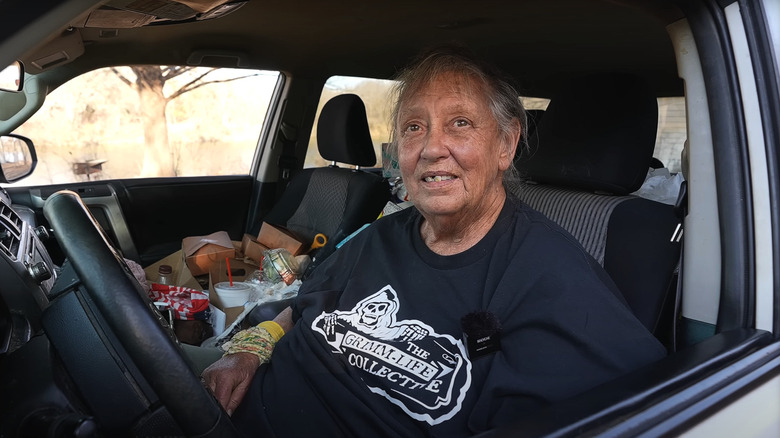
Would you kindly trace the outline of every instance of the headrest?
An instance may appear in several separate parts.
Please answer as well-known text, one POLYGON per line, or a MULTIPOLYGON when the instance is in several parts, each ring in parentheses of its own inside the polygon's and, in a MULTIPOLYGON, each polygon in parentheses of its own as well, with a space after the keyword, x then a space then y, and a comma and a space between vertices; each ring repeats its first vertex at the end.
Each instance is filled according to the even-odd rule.
POLYGON ((532 181, 565 186, 584 190, 605 192, 622 195, 636 191, 644 181, 652 158, 657 129, 658 109, 656 97, 640 77, 622 74, 606 74, 583 77, 573 81, 553 97, 544 115, 529 140, 530 152, 528 158, 520 157, 516 164, 522 176, 532 181))
POLYGON ((353 94, 343 94, 332 98, 324 106, 319 117, 317 131, 317 138, 319 153, 324 159, 353 165, 370 167, 376 165, 376 156, 368 125, 365 106, 360 97, 353 94))

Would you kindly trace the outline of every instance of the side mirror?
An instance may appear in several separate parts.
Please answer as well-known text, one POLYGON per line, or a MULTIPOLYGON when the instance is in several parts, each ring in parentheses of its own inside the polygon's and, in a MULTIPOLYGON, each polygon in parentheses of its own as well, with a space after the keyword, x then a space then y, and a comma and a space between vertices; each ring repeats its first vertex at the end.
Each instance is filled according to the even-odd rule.
POLYGON ((6 67, 0 71, 0 90, 14 92, 21 91, 23 87, 24 70, 23 65, 20 61, 15 61, 14 63, 6 67))
POLYGON ((14 134, 0 136, 0 182, 11 183, 24 178, 31 174, 37 165, 37 158, 32 140, 22 136, 14 134))

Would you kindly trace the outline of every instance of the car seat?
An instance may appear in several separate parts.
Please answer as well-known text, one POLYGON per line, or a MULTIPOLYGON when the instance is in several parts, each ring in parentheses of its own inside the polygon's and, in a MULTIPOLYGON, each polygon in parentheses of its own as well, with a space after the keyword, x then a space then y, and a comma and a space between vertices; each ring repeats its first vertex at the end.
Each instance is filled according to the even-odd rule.
POLYGON ((552 100, 529 140, 529 155, 516 158, 516 164, 522 180, 508 183, 508 189, 533 208, 541 212, 570 232, 608 272, 637 318, 663 342, 669 334, 672 320, 674 295, 670 292, 680 252, 678 243, 669 241, 679 221, 673 206, 630 195, 641 186, 647 174, 654 148, 658 117, 657 99, 647 85, 638 77, 621 74, 607 74, 580 78, 568 84, 552 100))
POLYGON ((376 165, 376 157, 367 121, 365 105, 358 95, 344 93, 329 100, 322 109, 317 125, 317 142, 320 155, 333 163, 327 167, 303 169, 294 176, 277 203, 264 219, 268 223, 288 229, 310 245, 316 234, 323 233, 327 239, 325 246, 317 250, 309 272, 335 250, 336 244, 365 224, 376 219, 389 199, 389 183, 380 175, 364 171, 359 168, 376 165), (353 165, 357 168, 337 167, 336 162, 353 165))

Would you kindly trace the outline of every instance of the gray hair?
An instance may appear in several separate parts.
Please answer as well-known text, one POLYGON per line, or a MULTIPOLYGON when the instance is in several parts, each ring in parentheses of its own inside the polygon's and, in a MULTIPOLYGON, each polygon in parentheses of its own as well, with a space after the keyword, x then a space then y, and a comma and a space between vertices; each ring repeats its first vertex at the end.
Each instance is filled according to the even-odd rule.
MULTIPOLYGON (((527 124, 527 116, 518 92, 511 79, 494 66, 477 58, 471 51, 459 46, 442 46, 422 53, 407 67, 396 76, 398 82, 394 90, 396 98, 392 114, 390 153, 397 158, 397 127, 400 108, 409 98, 429 84, 437 77, 446 73, 453 73, 470 78, 483 86, 492 113, 497 122, 502 139, 507 143, 516 120, 521 126, 521 138, 517 148, 516 155, 524 154, 528 149, 526 134, 527 124)), ((515 166, 511 165, 504 175, 504 180, 508 181, 519 176, 515 166)))

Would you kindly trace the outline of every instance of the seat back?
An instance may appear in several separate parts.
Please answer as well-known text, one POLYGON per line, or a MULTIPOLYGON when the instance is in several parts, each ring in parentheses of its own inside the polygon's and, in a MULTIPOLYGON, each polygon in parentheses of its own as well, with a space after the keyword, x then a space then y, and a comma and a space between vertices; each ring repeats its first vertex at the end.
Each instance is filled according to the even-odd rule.
POLYGON ((679 244, 669 241, 678 221, 672 206, 631 195, 643 183, 652 159, 658 118, 657 100, 646 84, 637 77, 620 74, 608 74, 581 78, 567 85, 552 100, 529 140, 531 152, 528 157, 519 157, 515 163, 524 179, 507 185, 512 192, 570 232, 610 275, 638 319, 659 338, 664 337, 671 321, 664 309, 669 303, 668 291, 679 256, 679 244))
POLYGON ((381 176, 358 169, 337 167, 336 162, 359 166, 373 166, 377 161, 368 125, 364 103, 356 94, 345 94, 334 97, 325 104, 319 117, 317 133, 318 149, 322 157, 333 162, 330 166, 322 168, 304 169, 293 177, 281 198, 265 218, 266 222, 287 228, 309 243, 313 241, 315 235, 322 232, 327 238, 327 244, 316 252, 316 262, 320 262, 333 252, 337 243, 363 225, 376 219, 389 199, 389 185, 381 176))

